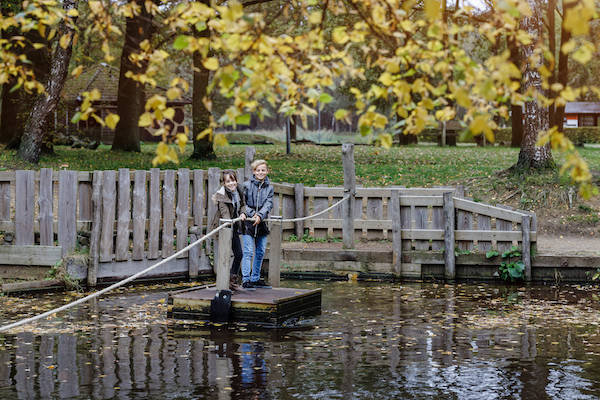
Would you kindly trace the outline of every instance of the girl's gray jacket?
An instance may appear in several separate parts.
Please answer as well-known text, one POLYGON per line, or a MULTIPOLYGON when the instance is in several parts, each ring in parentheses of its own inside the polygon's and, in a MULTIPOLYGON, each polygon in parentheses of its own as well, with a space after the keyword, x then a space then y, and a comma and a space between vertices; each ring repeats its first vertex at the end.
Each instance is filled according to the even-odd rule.
POLYGON ((261 218, 261 223, 257 226, 252 226, 252 221, 244 221, 242 233, 254 236, 260 236, 268 234, 268 230, 267 225, 264 221, 272 210, 273 204, 274 189, 267 176, 262 182, 258 180, 253 176, 243 184, 243 192, 246 205, 244 212, 248 218, 252 218, 255 214, 261 218))

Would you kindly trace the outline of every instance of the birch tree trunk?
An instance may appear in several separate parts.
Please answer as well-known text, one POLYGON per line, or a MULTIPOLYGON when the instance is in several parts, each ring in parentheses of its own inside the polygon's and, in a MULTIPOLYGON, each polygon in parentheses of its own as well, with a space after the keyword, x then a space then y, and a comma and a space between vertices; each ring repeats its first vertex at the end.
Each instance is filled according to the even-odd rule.
MULTIPOLYGON (((72 53, 73 41, 75 33, 74 26, 62 20, 59 25, 59 31, 58 38, 65 34, 71 35, 67 45, 65 49, 57 42, 52 58, 50 73, 46 86, 46 93, 37 97, 35 101, 24 130, 18 152, 19 157, 25 160, 36 164, 39 160, 46 129, 45 128, 48 117, 53 114, 59 101, 60 95, 68 74, 68 68, 72 53)), ((77 8, 78 0, 63 0, 63 7, 65 11, 77 8)))

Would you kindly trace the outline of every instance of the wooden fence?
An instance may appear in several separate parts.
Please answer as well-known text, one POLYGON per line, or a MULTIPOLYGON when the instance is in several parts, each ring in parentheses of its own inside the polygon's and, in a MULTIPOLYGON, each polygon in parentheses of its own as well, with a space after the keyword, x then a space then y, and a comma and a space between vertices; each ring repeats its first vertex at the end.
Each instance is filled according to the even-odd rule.
MULTIPOLYGON (((211 167, 208 171, 183 169, 162 171, 158 169, 131 171, 127 169, 87 172, 44 169, 38 172, 32 171, 0 172, 0 231, 14 234, 14 246, 10 246, 12 264, 24 264, 15 261, 20 247, 27 263, 31 263, 31 245, 49 249, 48 256, 40 256, 38 265, 51 265, 63 255, 73 252, 82 240, 89 236, 90 264, 87 283, 94 285, 98 279, 127 277, 174 253, 206 232, 206 223, 215 211, 215 205, 207 198, 219 188, 220 169, 211 167)), ((402 250, 441 251, 447 248, 484 252, 493 248, 503 251, 513 245, 536 242, 535 214, 490 206, 464 198, 462 190, 453 188, 357 188, 351 203, 355 238, 391 240, 395 255, 395 271, 400 272, 402 250)), ((342 198, 345 192, 341 187, 305 187, 300 184, 274 184, 275 195, 272 215, 287 218, 303 217, 323 210, 342 198)), ((282 239, 288 238, 293 234, 301 238, 305 231, 316 237, 341 237, 344 223, 343 206, 317 218, 301 222, 282 222, 282 239)), ((211 242, 194 249, 171 264, 153 271, 154 276, 183 275, 198 276, 199 272, 211 270, 209 258, 213 251, 211 242)), ((7 252, 9 246, 0 246, 0 256, 7 252)), ((237 171, 241 179, 246 175, 242 168, 237 171)))

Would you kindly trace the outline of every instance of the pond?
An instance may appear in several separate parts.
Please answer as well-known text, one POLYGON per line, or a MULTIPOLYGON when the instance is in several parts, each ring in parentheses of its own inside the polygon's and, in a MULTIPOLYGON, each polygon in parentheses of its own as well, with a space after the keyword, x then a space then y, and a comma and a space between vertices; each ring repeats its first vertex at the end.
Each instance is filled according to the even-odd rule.
MULTIPOLYGON (((180 325, 166 319, 166 293, 173 285, 128 288, 32 326, 0 336, 0 399, 70 398, 77 399, 369 399, 373 398, 450 399, 544 399, 600 399, 600 318, 597 288, 592 286, 538 286, 522 287, 490 284, 376 283, 284 281, 285 286, 323 289, 323 313, 301 329, 256 331, 242 325, 232 328, 202 324, 180 325)), ((0 297, 1 321, 14 320, 46 310, 82 295, 57 293, 34 297, 0 297)))

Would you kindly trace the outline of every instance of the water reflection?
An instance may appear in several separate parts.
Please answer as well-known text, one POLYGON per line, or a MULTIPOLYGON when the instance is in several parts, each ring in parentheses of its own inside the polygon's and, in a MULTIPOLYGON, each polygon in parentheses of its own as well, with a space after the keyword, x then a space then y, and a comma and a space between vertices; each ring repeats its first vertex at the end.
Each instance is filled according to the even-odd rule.
POLYGON ((235 328, 166 323, 160 301, 165 292, 141 293, 138 289, 86 305, 62 317, 61 326, 51 320, 37 330, 0 337, 0 399, 70 398, 79 399, 175 399, 402 398, 492 399, 496 398, 553 399, 591 399, 600 397, 600 357, 598 303, 590 299, 592 288, 564 287, 559 289, 546 287, 521 288, 487 285, 463 285, 449 286, 429 284, 386 285, 312 282, 289 282, 293 286, 324 287, 323 312, 310 329, 281 331, 251 331, 242 325, 235 328), (68 332, 57 328, 75 324, 76 329, 68 332))

